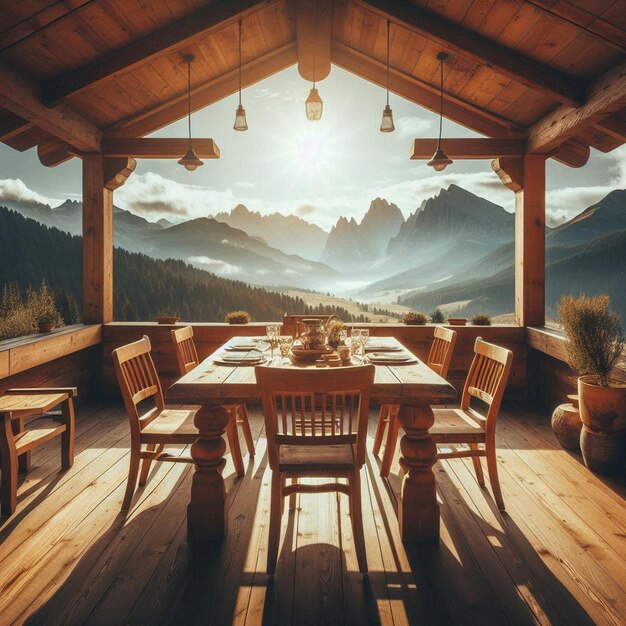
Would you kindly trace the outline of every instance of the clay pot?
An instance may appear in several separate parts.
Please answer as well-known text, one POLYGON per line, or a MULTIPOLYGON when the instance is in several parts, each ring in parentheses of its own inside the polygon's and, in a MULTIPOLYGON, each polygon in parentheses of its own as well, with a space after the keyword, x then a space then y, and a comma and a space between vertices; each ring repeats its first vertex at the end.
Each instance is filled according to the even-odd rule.
POLYGON ((592 471, 603 474, 618 475, 624 475, 626 456, 626 431, 611 433, 593 431, 584 424, 580 437, 580 446, 585 466, 592 471))
POLYGON ((568 403, 557 406, 552 415, 551 424, 556 437, 562 447, 573 452, 580 453, 580 436, 582 425, 578 407, 571 403, 568 403))
POLYGON ((598 432, 609 432, 622 431, 626 429, 626 383, 613 379, 609 380, 613 387, 601 387, 596 376, 580 376, 578 380, 578 391, 581 421, 589 428, 598 432))
POLYGON ((460 326, 465 326, 467 323, 467 318, 450 318, 447 320, 449 325, 460 326))
POLYGON ((47 321, 49 322, 38 322, 38 327, 39 333, 46 333, 51 332, 51 331, 53 327, 53 322, 51 321, 47 321))

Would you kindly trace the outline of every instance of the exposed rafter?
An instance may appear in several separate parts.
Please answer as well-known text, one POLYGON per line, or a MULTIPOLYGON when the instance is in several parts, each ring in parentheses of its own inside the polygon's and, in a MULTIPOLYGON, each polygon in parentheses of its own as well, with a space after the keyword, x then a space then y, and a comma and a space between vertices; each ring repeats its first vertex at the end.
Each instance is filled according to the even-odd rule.
MULTIPOLYGON (((189 147, 189 138, 109 138, 102 141, 102 153, 107 157, 128 157, 156 159, 179 158, 189 147)), ((220 156, 219 148, 211 138, 193 138, 193 150, 199 158, 216 159, 220 156)))
MULTIPOLYGON (((520 157, 525 154, 525 141, 521 139, 493 138, 446 138, 441 140, 441 145, 447 156, 454 160, 492 159, 499 156, 513 156, 520 157)), ((410 158, 414 160, 430 159, 437 148, 437 139, 429 138, 416 138, 413 143, 410 158)))
POLYGON ((11 113, 0 118, 0 141, 5 141, 22 133, 32 127, 32 122, 23 119, 23 118, 11 113))
POLYGON ((97 126, 63 103, 49 109, 42 103, 39 96, 39 91, 36 85, 9 65, 0 61, 0 105, 6 109, 41 128, 80 150, 97 152, 100 147, 101 132, 97 126))
MULTIPOLYGON (((140 137, 155 131, 187 115, 187 94, 185 92, 170 100, 124 120, 107 129, 106 136, 111 137, 140 137)), ((297 60, 296 44, 292 43, 281 47, 253 60, 242 67, 242 85, 246 87, 257 82, 294 64, 297 60)), ((238 88, 238 70, 232 70, 192 89, 192 110, 201 109, 236 92, 238 88)))
POLYGON ((598 129, 623 143, 626 143, 626 114, 623 112, 619 112, 610 116, 598 121, 595 125, 598 129))
POLYGON ((549 66, 536 61, 512 50, 444 18, 428 11, 413 3, 397 2, 393 0, 354 0, 369 10, 373 10, 386 19, 389 18, 407 28, 437 42, 444 48, 480 63, 488 65, 498 72, 514 80, 561 102, 571 104, 579 104, 583 101, 580 80, 562 73, 549 66))
MULTIPOLYGON (((444 109, 446 117, 475 131, 489 136, 515 138, 523 136, 523 129, 511 121, 490 113, 481 107, 446 94, 444 97, 445 103, 444 109)), ((339 42, 333 41, 331 60, 340 67, 383 87, 386 83, 386 65, 339 42)), ((439 86, 429 84, 390 67, 389 86, 391 91, 420 105, 434 112, 439 112, 439 86)))
POLYGON ((554 149, 567 140, 575 136, 577 132, 590 125, 595 124, 626 106, 626 62, 624 62, 598 79, 588 90, 585 104, 579 107, 561 106, 531 126, 527 133, 527 146, 528 152, 537 153, 546 153, 554 149))
POLYGON ((333 12, 333 0, 296 0, 296 23, 298 58, 298 70, 301 77, 310 82, 323 80, 330 73, 331 59, 330 61, 333 12))
POLYGON ((105 55, 64 75, 49 83, 43 90, 43 100, 48 104, 52 104, 72 94, 87 88, 148 61, 157 56, 168 52, 182 44, 190 45, 199 39, 206 36, 212 29, 222 28, 230 22, 242 16, 274 2, 276 0, 222 0, 211 4, 188 16, 153 33, 147 35, 122 48, 105 55))

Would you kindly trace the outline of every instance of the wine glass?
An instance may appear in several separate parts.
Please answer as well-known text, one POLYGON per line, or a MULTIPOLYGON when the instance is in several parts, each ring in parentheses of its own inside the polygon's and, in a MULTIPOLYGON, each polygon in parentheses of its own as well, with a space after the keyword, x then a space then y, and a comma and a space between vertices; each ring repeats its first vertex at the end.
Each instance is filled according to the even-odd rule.
POLYGON ((361 348, 361 329, 353 328, 351 332, 351 343, 350 343, 352 355, 359 355, 361 348))
POLYGON ((288 335, 282 335, 278 337, 278 342, 281 358, 285 359, 289 357, 290 352, 293 342, 293 337, 288 335))
POLYGON ((280 330, 280 326, 275 324, 271 324, 266 326, 266 330, 267 340, 269 344, 271 351, 270 357, 273 361, 273 352, 274 348, 278 345, 278 341, 280 330))
POLYGON ((361 342, 362 348, 361 353, 365 355, 365 346, 369 340, 370 333, 369 329, 361 329, 361 342))

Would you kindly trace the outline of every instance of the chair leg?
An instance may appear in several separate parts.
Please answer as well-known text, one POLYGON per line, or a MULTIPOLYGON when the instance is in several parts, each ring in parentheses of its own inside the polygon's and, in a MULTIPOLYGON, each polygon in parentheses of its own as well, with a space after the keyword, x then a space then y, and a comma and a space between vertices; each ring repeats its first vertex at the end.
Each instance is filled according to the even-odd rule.
MULTIPOLYGON (((481 457, 475 456, 471 457, 479 486, 485 487, 484 476, 481 463, 481 457)), ((478 444, 470 443, 470 450, 479 450, 478 444)))
POLYGON ((62 464, 62 469, 66 470, 72 467, 74 460, 74 443, 75 421, 75 417, 73 401, 70 396, 62 405, 62 413, 66 429, 61 436, 62 464))
POLYGON ((229 420, 226 432, 232 458, 236 473, 238 477, 243 477, 245 473, 244 465, 238 436, 235 407, 228 407, 229 416, 229 420))
POLYGON ((9 516, 15 511, 17 499, 18 457, 16 452, 11 421, 7 416, 0 416, 0 467, 1 471, 0 482, 0 514, 3 516, 9 516))
POLYGON ((140 459, 140 445, 131 445, 131 454, 130 459, 129 474, 124 498, 121 509, 124 512, 128 511, 131 503, 135 488, 139 471, 140 459))
POLYGON ((394 456, 396 449, 399 430, 400 426, 397 412, 397 407, 394 406, 389 409, 389 424, 387 434, 387 439, 380 474, 383 478, 389 475, 394 456))
MULTIPOLYGON (((152 460, 152 457, 145 457, 141 464, 141 469, 139 477, 139 486, 142 487, 146 484, 147 479, 152 460)), ((154 452, 156 449, 156 444, 147 444, 147 452, 154 452)))
MULTIPOLYGON (((296 508, 296 499, 297 495, 296 493, 292 493, 289 498, 289 510, 295 510, 296 508)), ((298 479, 299 478, 295 477, 291 479, 291 484, 296 484, 298 483, 298 479)))
POLYGON ((360 572, 365 573, 368 571, 362 513, 360 472, 356 471, 350 479, 350 505, 351 521, 355 547, 360 572))
POLYGON ((389 413, 389 405, 382 404, 380 408, 377 425, 374 438, 373 447, 373 454, 378 455, 381 447, 388 415, 389 413))
POLYGON ((281 517, 282 501, 282 483, 283 479, 279 471, 272 470, 271 491, 270 518, 268 536, 268 544, 267 571, 268 575, 273 575, 275 571, 280 540, 281 517))
POLYGON ((505 507, 499 482, 497 466, 497 462, 495 442, 495 436, 487 437, 486 444, 486 453, 488 473, 491 486, 495 501, 500 511, 505 511, 505 507))
POLYGON ((240 404, 237 408, 241 417, 241 425, 249 455, 253 457, 255 453, 255 449, 253 437, 251 432, 249 420, 245 404, 240 404))

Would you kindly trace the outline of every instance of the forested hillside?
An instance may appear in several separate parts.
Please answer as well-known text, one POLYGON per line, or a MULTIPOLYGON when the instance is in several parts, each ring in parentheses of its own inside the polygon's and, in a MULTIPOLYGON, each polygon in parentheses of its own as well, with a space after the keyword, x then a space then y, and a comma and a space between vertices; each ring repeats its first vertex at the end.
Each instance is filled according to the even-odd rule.
MULTIPOLYGON (((236 309, 248 310, 255 320, 264 321, 279 320, 285 312, 297 314, 308 313, 336 314, 346 321, 367 321, 364 317, 355 318, 343 309, 331 306, 319 307, 306 306, 303 300, 260 288, 252 287, 245 283, 221 278, 176 260, 155 260, 145 255, 116 248, 114 252, 114 303, 115 319, 121 321, 152 320, 156 314, 168 312, 179 314, 184 321, 223 321, 226 312, 236 309)), ((73 295, 80 304, 82 297, 82 238, 40 224, 4 207, 0 207, 0 289, 4 284, 15 283, 23 292, 30 287, 38 287, 43 278, 53 291, 64 290, 73 295)))

